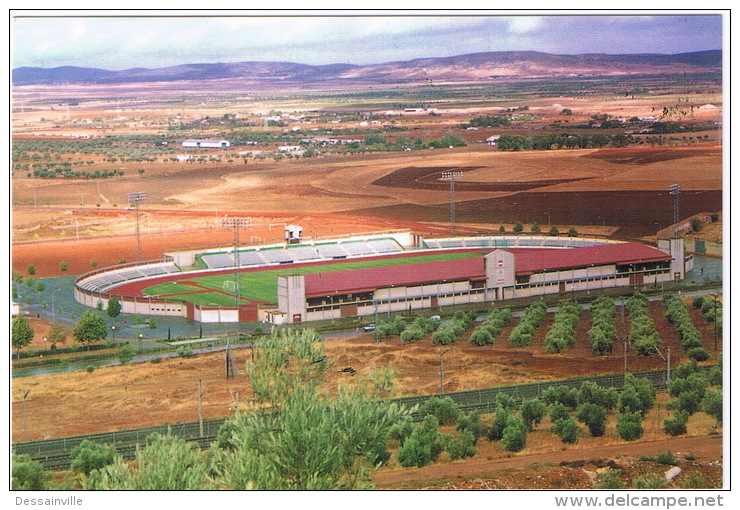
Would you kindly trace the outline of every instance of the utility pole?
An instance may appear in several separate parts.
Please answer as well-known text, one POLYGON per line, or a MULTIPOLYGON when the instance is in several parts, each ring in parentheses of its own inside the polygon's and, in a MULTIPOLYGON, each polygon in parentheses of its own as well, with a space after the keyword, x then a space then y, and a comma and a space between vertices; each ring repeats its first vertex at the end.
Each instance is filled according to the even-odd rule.
POLYGON ((440 394, 444 394, 444 376, 443 359, 443 355, 451 350, 452 349, 441 349, 439 350, 440 356, 440 394))
POLYGON ((26 404, 27 398, 31 390, 25 390, 22 397, 22 408, 23 430, 23 441, 27 441, 27 419, 26 404))
POLYGON ((199 431, 200 437, 204 437, 204 432, 203 417, 202 406, 203 386, 202 381, 200 378, 198 381, 198 411, 199 431))

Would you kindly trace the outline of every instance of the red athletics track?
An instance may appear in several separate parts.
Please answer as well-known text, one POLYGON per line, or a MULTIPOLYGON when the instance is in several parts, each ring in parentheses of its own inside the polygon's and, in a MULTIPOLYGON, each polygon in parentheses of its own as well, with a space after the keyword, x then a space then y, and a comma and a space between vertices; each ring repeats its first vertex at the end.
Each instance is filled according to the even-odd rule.
MULTIPOLYGON (((153 297, 143 293, 144 289, 156 285, 169 282, 180 282, 184 284, 189 284, 182 279, 188 279, 200 276, 215 276, 235 273, 233 269, 209 271, 203 270, 200 274, 193 272, 172 274, 123 284, 110 288, 106 294, 134 298, 148 298, 153 297)), ((240 269, 240 273, 274 270, 284 266, 286 270, 297 265, 303 267, 327 265, 334 265, 339 263, 363 260, 377 260, 403 258, 418 256, 430 253, 426 251, 399 254, 335 260, 303 263, 267 266, 240 269)), ((478 252, 485 255, 486 250, 474 249, 454 249, 452 250, 431 250, 432 252, 459 253, 465 253, 478 252)), ((157 298, 163 298, 175 296, 201 293, 201 291, 192 291, 174 294, 161 295, 157 298)), ((218 289, 211 289, 195 284, 197 286, 210 292, 217 292, 236 297, 232 294, 218 289)), ((254 303, 265 303, 264 301, 248 300, 254 303)), ((520 251, 523 249, 509 249, 513 251, 520 251)), ((196 282, 189 282, 190 286, 196 282)))
MULTIPOLYGON (((180 295, 196 294, 206 292, 215 292, 235 297, 234 294, 218 289, 205 287, 191 281, 181 281, 185 278, 193 278, 199 276, 214 276, 234 273, 233 269, 211 271, 201 270, 200 275, 193 272, 173 274, 123 284, 110 288, 106 294, 134 298, 148 298, 153 297, 142 293, 146 288, 163 283, 174 282, 191 285, 204 289, 204 291, 193 291, 157 296, 162 299, 180 295)), ((413 257, 436 252, 453 253, 480 253, 484 255, 490 251, 489 249, 471 249, 431 250, 388 255, 381 255, 368 257, 344 259, 339 259, 327 261, 296 263, 292 264, 265 266, 240 269, 239 273, 275 270, 281 267, 288 269, 297 265, 303 267, 327 265, 332 265, 361 260, 375 260, 392 259, 413 257)), ((508 251, 515 253, 522 253, 532 251, 538 251, 549 248, 509 248, 508 251)), ((255 303, 264 304, 268 302, 243 297, 242 299, 255 303)))

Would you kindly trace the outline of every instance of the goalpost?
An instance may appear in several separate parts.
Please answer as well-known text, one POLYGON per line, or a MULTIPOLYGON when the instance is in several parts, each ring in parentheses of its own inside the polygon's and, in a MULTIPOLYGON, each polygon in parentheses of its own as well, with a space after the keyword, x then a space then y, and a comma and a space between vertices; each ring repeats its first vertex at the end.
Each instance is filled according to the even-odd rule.
POLYGON ((227 280, 223 282, 223 286, 222 287, 224 291, 236 293, 240 288, 238 283, 234 281, 228 280, 227 280))

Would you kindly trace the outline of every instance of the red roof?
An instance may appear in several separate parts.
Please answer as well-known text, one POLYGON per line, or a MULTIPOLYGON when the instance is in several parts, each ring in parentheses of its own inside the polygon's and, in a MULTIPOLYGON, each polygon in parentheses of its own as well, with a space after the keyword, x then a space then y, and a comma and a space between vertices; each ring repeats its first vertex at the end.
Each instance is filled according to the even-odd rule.
MULTIPOLYGON (((480 257, 362 269, 305 274, 306 297, 319 297, 334 294, 369 292, 388 287, 430 284, 447 281, 485 280, 484 259, 480 257)), ((530 274, 537 272, 576 269, 588 267, 613 264, 617 265, 666 261, 672 260, 671 256, 652 247, 636 242, 631 242, 566 249, 511 249, 515 257, 516 274, 530 274)))
POLYGON ((372 268, 305 274, 306 297, 318 297, 336 293, 337 294, 368 292, 381 288, 386 288, 394 286, 401 286, 429 284, 445 281, 481 280, 485 278, 483 258, 458 259, 372 268))
POLYGON ((612 264, 622 265, 627 264, 644 263, 673 260, 671 256, 654 248, 638 242, 608 244, 570 249, 547 249, 529 250, 515 254, 515 267, 518 274, 524 274, 536 272, 573 269, 612 264))

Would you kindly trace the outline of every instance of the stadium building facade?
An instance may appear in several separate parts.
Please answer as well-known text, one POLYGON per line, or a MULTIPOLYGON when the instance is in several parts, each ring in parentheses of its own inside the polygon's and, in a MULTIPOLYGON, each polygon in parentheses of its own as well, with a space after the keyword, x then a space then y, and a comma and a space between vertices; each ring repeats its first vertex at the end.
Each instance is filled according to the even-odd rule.
POLYGON ((163 260, 127 264, 96 270, 77 279, 75 283, 75 299, 88 307, 104 307, 111 297, 120 301, 123 313, 180 317, 206 323, 259 321, 278 325, 460 305, 504 301, 508 299, 620 287, 633 289, 683 279, 693 268, 693 256, 684 254, 684 242, 681 238, 660 239, 656 247, 636 242, 624 242, 600 238, 514 235, 437 238, 427 238, 409 231, 393 231, 326 238, 303 239, 300 227, 291 226, 284 243, 245 247, 198 249, 166 253, 163 260), (225 288, 214 291, 236 297, 233 305, 196 304, 186 299, 187 281, 205 276, 229 275, 231 285, 236 272, 278 270, 276 302, 250 301, 248 288, 240 289, 239 294, 225 288), (344 262, 459 252, 467 252, 473 256, 424 262, 371 265, 363 269, 341 270, 330 266, 344 262), (145 294, 143 289, 165 282, 183 282, 174 293, 159 295, 145 294), (314 266, 310 272, 296 270, 309 265, 314 266), (236 306, 239 296, 247 300, 236 306))
POLYGON ((388 267, 298 275, 286 275, 278 278, 278 309, 266 313, 267 321, 276 324, 321 320, 458 305, 499 301, 508 299, 658 283, 683 279, 687 270, 692 270, 693 259, 684 257, 683 241, 679 239, 660 240, 658 249, 636 242, 607 244, 565 249, 496 249, 480 258, 429 262, 388 267))

